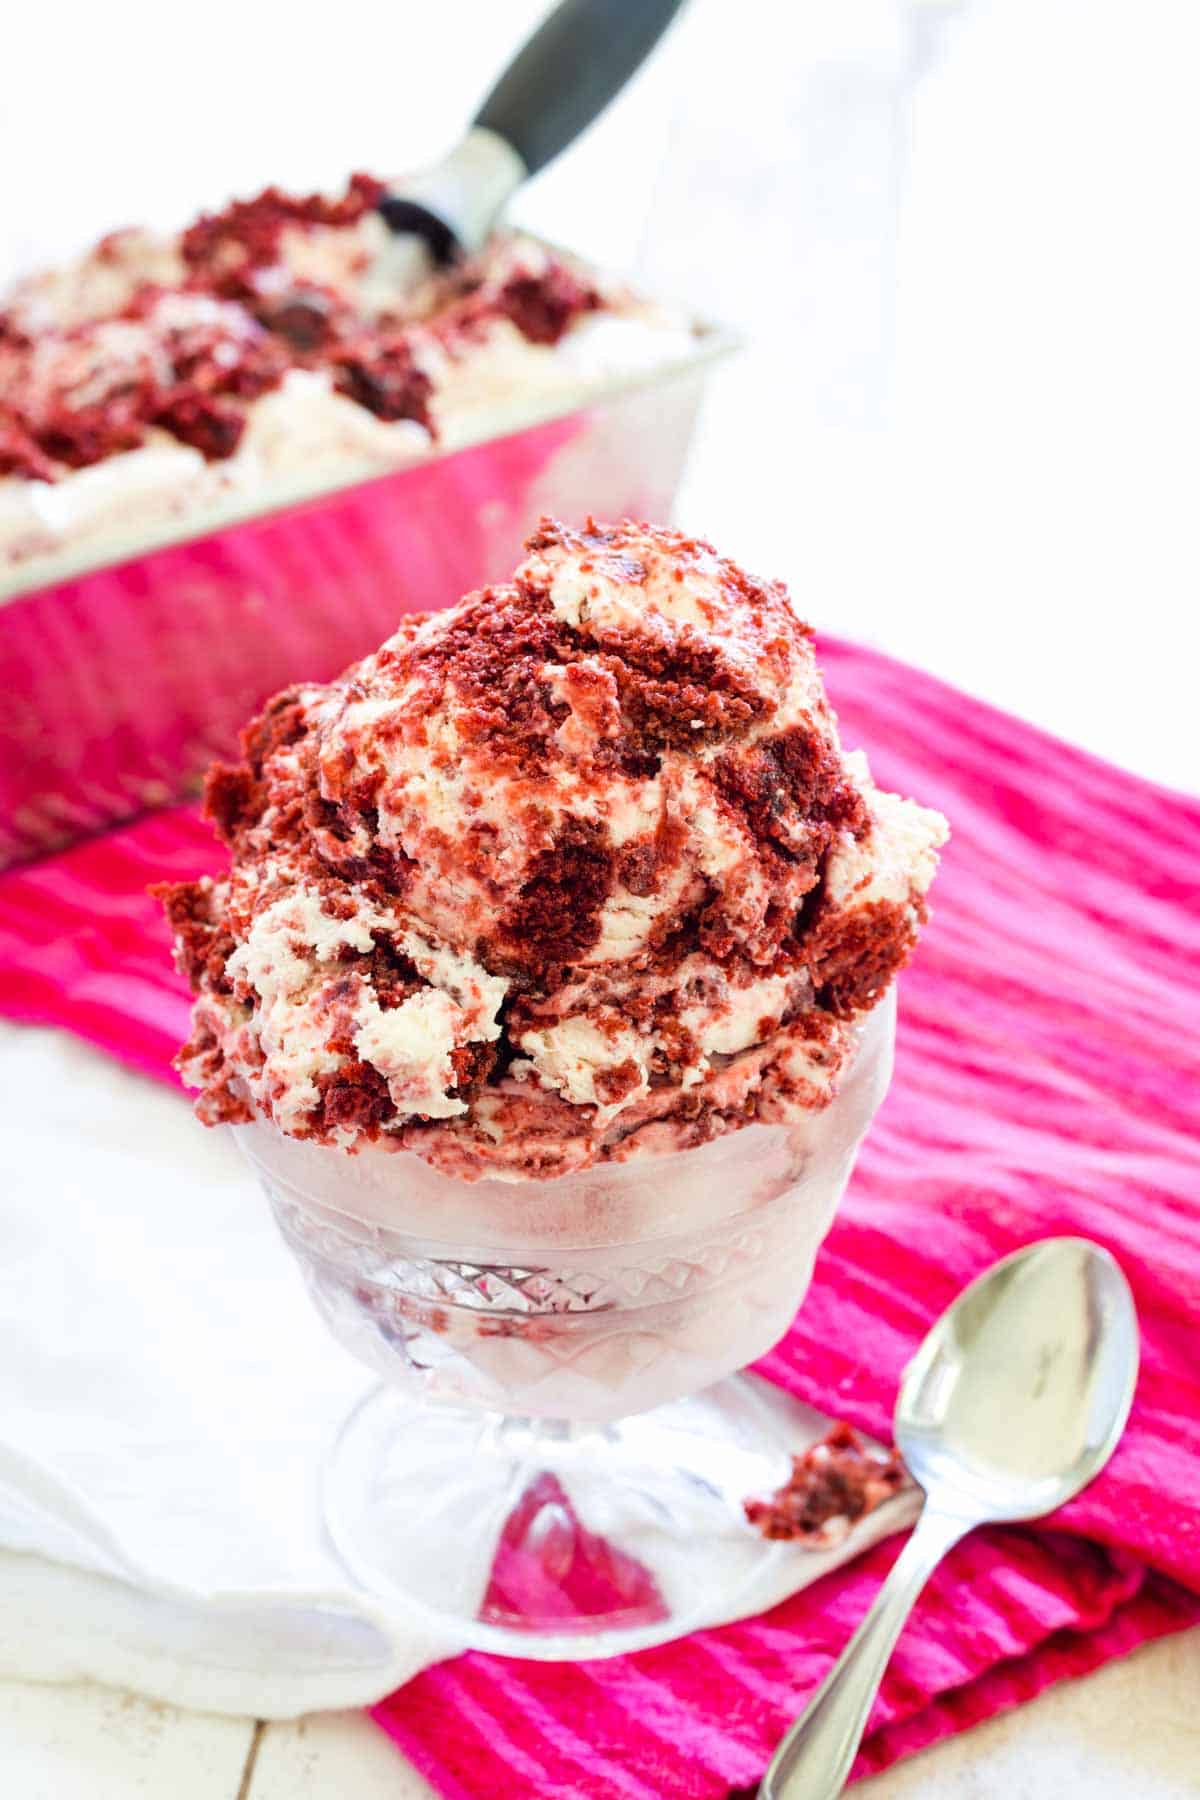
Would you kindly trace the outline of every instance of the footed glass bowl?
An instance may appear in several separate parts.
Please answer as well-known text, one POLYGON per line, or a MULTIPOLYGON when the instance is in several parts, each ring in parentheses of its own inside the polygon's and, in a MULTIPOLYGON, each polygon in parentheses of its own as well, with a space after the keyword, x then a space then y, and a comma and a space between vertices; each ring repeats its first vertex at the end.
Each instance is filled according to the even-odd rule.
POLYGON ((347 1153, 290 1139, 264 1123, 235 1128, 321 1312, 337 1337, 385 1379, 346 1422, 324 1472, 325 1522, 348 1570, 381 1600, 420 1609, 462 1644, 529 1657, 579 1658, 645 1647, 737 1610, 737 1592, 761 1578, 763 1561, 780 1553, 745 1525, 742 1499, 778 1486, 789 1466, 753 1382, 726 1379, 767 1351, 787 1332, 891 1069, 895 1006, 890 998, 869 1016, 833 1103, 791 1125, 752 1125, 697 1148, 546 1181, 454 1181, 409 1153, 347 1153))

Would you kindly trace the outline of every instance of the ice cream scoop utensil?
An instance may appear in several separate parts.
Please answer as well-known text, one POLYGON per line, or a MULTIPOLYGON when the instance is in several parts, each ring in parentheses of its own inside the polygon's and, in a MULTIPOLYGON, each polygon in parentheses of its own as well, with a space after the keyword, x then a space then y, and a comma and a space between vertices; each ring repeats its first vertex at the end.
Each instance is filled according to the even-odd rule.
POLYGON ((380 211, 394 231, 418 235, 438 262, 480 248, 517 187, 545 166, 585 130, 640 67, 682 4, 682 0, 562 0, 504 71, 482 103, 466 136, 438 163, 401 184, 379 201, 380 211))
POLYGON ((907 1616, 938 1562, 961 1537, 978 1525, 1036 1519, 1069 1501, 1101 1471, 1124 1431, 1138 1370, 1138 1330, 1133 1298, 1122 1272, 1109 1253, 1084 1239, 1058 1238, 1042 1241, 1001 1260, 966 1289, 935 1325, 904 1374, 896 1409, 895 1440, 927 1498, 920 1520, 866 1618, 801 1718, 782 1741, 760 1786, 761 1800, 830 1800, 840 1792, 854 1760, 880 1680, 907 1616))

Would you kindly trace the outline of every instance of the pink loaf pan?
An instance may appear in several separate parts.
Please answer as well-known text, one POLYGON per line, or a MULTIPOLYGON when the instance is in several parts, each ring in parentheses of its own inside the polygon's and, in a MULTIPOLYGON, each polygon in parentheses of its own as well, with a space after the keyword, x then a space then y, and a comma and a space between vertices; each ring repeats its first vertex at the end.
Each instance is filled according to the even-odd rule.
POLYGON ((662 370, 600 390, 576 409, 446 455, 287 501, 269 497, 248 515, 205 529, 203 521, 176 520, 151 543, 90 546, 85 566, 64 566, 46 583, 15 593, 22 571, 12 571, 0 619, 0 867, 29 859, 196 792, 209 762, 234 751, 240 727, 271 693, 297 680, 325 680, 388 637, 402 614, 438 608, 512 570, 524 538, 541 515, 664 518, 669 516, 709 368, 734 346, 726 333, 701 330, 693 355, 662 370))

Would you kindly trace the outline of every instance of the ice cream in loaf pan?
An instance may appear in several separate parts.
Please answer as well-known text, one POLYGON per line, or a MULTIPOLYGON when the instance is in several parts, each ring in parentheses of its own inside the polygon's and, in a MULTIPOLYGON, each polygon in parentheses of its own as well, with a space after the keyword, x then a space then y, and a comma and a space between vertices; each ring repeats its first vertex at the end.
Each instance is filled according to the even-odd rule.
POLYGON ((552 1178, 593 1164, 689 1147, 753 1121, 785 1121, 829 1103, 864 1018, 914 947, 946 825, 940 815, 873 787, 863 755, 843 753, 805 626, 782 584, 754 579, 702 541, 636 522, 570 528, 544 520, 511 581, 476 592, 445 612, 407 618, 384 646, 333 683, 285 691, 244 732, 242 762, 210 772, 206 806, 233 857, 228 877, 163 889, 180 963, 196 993, 193 1033, 179 1060, 206 1123, 267 1117, 285 1133, 352 1150, 374 1145, 412 1150, 451 1175, 552 1178))
POLYGON ((113 233, 71 266, 22 280, 0 299, 0 570, 95 541, 114 528, 195 520, 288 479, 380 472, 498 434, 569 406, 593 387, 686 358, 697 342, 692 323, 566 254, 519 235, 499 234, 474 258, 434 272, 407 241, 394 239, 375 207, 384 184, 357 174, 341 196, 293 196, 274 188, 199 219, 172 239, 132 230, 113 233))

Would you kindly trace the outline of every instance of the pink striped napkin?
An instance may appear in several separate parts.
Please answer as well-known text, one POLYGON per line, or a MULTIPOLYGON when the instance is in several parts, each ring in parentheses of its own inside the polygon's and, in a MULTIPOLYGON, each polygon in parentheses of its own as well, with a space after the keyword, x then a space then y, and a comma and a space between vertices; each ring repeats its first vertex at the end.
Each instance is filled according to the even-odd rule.
MULTIPOLYGON (((821 654, 847 743, 866 746, 878 780, 945 809, 955 830, 935 893, 936 916, 903 986, 897 1072, 798 1321, 760 1371, 825 1411, 886 1436, 899 1371, 931 1320, 967 1280, 1004 1251, 1051 1232, 1083 1232, 1112 1248, 1132 1280, 1143 1322, 1143 1374, 1129 1431, 1108 1472, 1046 1529, 978 1534, 960 1547, 929 1589, 890 1669, 857 1770, 863 1774, 1161 1634, 1200 1620, 1200 804, 1147 785, 878 655, 826 640, 821 654)), ((896 1547, 884 1546, 768 1614, 633 1657, 558 1667, 467 1655, 423 1673, 374 1712, 442 1794, 465 1798, 514 1792, 605 1800, 715 1800, 753 1789, 776 1739, 830 1665, 890 1564, 896 1547)), ((64 1025, 160 1078, 183 1028, 187 1002, 168 966, 165 931, 143 892, 146 882, 216 866, 218 856, 196 815, 181 809, 0 878, 0 1010, 20 1019, 64 1025)))

